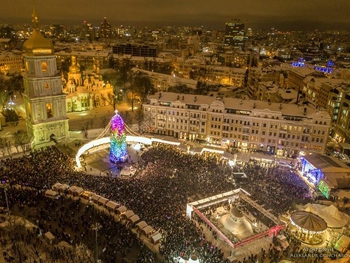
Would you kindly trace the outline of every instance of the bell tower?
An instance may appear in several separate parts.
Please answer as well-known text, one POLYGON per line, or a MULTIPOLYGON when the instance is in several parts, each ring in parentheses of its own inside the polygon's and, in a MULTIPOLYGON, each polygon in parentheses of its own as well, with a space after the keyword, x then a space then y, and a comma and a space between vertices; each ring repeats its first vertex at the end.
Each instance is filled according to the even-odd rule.
POLYGON ((69 135, 69 120, 66 113, 66 97, 62 90, 62 82, 57 67, 53 44, 42 35, 39 29, 39 20, 34 5, 33 9, 32 18, 33 33, 23 46, 24 54, 25 74, 24 78, 24 97, 26 116, 26 123, 28 135, 32 137, 32 148, 38 148, 54 144, 60 141, 68 139, 69 135))

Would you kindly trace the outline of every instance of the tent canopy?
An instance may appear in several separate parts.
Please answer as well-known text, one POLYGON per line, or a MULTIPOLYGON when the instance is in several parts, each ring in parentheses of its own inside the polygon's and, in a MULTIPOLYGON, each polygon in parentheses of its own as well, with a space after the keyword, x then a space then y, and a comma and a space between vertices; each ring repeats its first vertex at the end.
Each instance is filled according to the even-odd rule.
POLYGON ((327 229, 327 225, 325 221, 320 217, 317 215, 310 212, 304 211, 296 211, 291 214, 291 219, 293 223, 301 228, 306 230, 309 231, 317 232, 321 232, 327 229))
POLYGON ((94 201, 98 201, 99 198, 101 198, 101 196, 96 194, 93 194, 91 197, 92 200, 94 201))
POLYGON ((55 239, 55 238, 51 232, 47 232, 44 234, 47 239, 50 240, 50 241, 55 239))
POLYGON ((155 244, 159 242, 162 238, 162 236, 159 232, 155 232, 157 233, 154 233, 151 237, 153 243, 155 244))
POLYGON ((109 200, 107 198, 101 197, 100 197, 97 202, 102 205, 105 205, 109 200))
POLYGON ((127 210, 124 215, 126 218, 129 218, 134 215, 134 212, 131 210, 127 210))
POLYGON ((106 203, 106 207, 110 208, 110 209, 114 210, 118 207, 118 203, 117 203, 113 201, 109 201, 106 203))
POLYGON ((70 186, 66 184, 62 184, 59 189, 60 190, 66 191, 65 190, 69 189, 70 186))
POLYGON ((55 183, 52 187, 52 189, 57 191, 62 185, 63 184, 56 182, 58 183, 55 183))
POLYGON ((318 204, 312 204, 310 203, 304 206, 304 210, 312 213, 317 215, 322 218, 326 222, 328 227, 335 228, 340 228, 344 226, 348 223, 349 219, 348 215, 340 211, 339 210, 338 208, 333 205, 328 205, 330 206, 318 204))
POLYGON ((128 221, 129 219, 132 224, 133 224, 140 220, 139 216, 135 214, 134 215, 128 218, 128 221))
POLYGON ((136 224, 136 225, 140 230, 144 228, 148 225, 145 221, 142 221, 136 224))
POLYGON ((125 206, 121 206, 116 210, 120 213, 124 213, 127 209, 125 206))
POLYGON ((147 235, 154 231, 154 229, 150 226, 149 225, 142 229, 142 231, 143 231, 145 235, 147 235))

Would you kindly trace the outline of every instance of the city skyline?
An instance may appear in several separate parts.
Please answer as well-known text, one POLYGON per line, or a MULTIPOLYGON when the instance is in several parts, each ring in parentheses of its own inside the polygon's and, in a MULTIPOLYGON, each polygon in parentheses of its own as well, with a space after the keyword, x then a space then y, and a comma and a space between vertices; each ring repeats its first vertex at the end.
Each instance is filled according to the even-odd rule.
MULTIPOLYGON (((223 0, 219 3, 210 1, 186 1, 182 0, 172 1, 153 0, 149 1, 139 0, 130 1, 122 0, 117 1, 105 0, 103 5, 91 0, 83 1, 79 0, 73 1, 63 0, 55 2, 38 0, 34 3, 42 25, 54 23, 72 25, 81 24, 84 20, 98 26, 105 16, 113 26, 123 25, 166 26, 202 26, 223 29, 225 23, 238 18, 249 27, 256 29, 267 29, 273 27, 282 30, 347 30, 350 23, 350 18, 347 14, 350 2, 345 0, 341 0, 334 2, 323 0, 317 1, 317 6, 313 0, 299 1, 286 0, 277 2, 273 0, 262 1, 254 0, 244 2, 223 0)), ((15 6, 12 1, 5 0, 0 11, 0 23, 12 24, 21 23, 29 24, 33 1, 17 0, 15 6)))

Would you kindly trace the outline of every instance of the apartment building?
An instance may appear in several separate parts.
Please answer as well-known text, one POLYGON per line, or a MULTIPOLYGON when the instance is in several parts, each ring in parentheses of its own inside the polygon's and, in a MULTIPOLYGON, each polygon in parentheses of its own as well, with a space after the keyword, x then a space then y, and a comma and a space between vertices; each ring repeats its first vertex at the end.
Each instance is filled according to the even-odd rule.
POLYGON ((240 68, 245 68, 250 65, 249 64, 251 59, 251 52, 237 51, 230 50, 223 53, 219 54, 218 60, 224 65, 226 66, 240 68))
POLYGON ((253 99, 256 99, 260 97, 259 90, 260 89, 259 85, 264 82, 272 82, 277 85, 281 87, 285 87, 285 78, 283 74, 283 69, 280 67, 263 67, 261 68, 250 68, 249 71, 247 81, 247 88, 248 96, 253 99))
POLYGON ((295 156, 312 152, 319 153, 324 153, 331 123, 331 116, 325 111, 317 110, 308 106, 304 106, 293 104, 285 104, 260 101, 186 94, 181 94, 166 92, 162 92, 148 97, 148 101, 143 105, 145 114, 150 114, 152 121, 150 131, 156 133, 189 140, 204 140, 211 144, 237 148, 244 150, 258 150, 279 156, 295 156))
POLYGON ((335 135, 334 137, 340 142, 350 143, 350 93, 348 88, 346 92, 342 93, 339 110, 338 118, 337 123, 335 127, 335 135))
POLYGON ((157 91, 166 91, 171 87, 173 87, 183 85, 194 90, 195 90, 197 85, 197 81, 192 79, 184 78, 177 77, 173 75, 163 74, 138 68, 134 67, 132 70, 133 74, 138 72, 144 74, 146 74, 149 78, 152 84, 157 91))
POLYGON ((186 78, 191 78, 192 72, 197 72, 196 79, 203 81, 207 81, 218 84, 226 85, 230 85, 238 87, 243 87, 245 83, 246 72, 247 72, 246 68, 235 68, 223 66, 210 65, 206 65, 205 59, 201 58, 191 58, 189 59, 178 59, 174 64, 176 73, 180 76, 186 78))
POLYGON ((23 60, 21 55, 20 54, 16 54, 9 52, 1 52, 0 55, 0 73, 4 73, 4 74, 8 73, 19 72, 23 69, 23 60))

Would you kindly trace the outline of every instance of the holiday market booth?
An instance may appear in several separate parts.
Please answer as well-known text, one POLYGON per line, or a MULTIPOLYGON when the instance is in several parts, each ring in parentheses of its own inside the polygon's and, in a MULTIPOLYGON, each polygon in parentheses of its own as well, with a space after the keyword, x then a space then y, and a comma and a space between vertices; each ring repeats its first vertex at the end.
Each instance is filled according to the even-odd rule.
POLYGON ((327 224, 324 219, 315 214, 311 212, 305 211, 296 211, 291 214, 290 218, 291 224, 292 222, 291 232, 297 239, 304 243, 311 245, 315 245, 319 244, 323 242, 325 238, 325 232, 327 228, 327 224))

